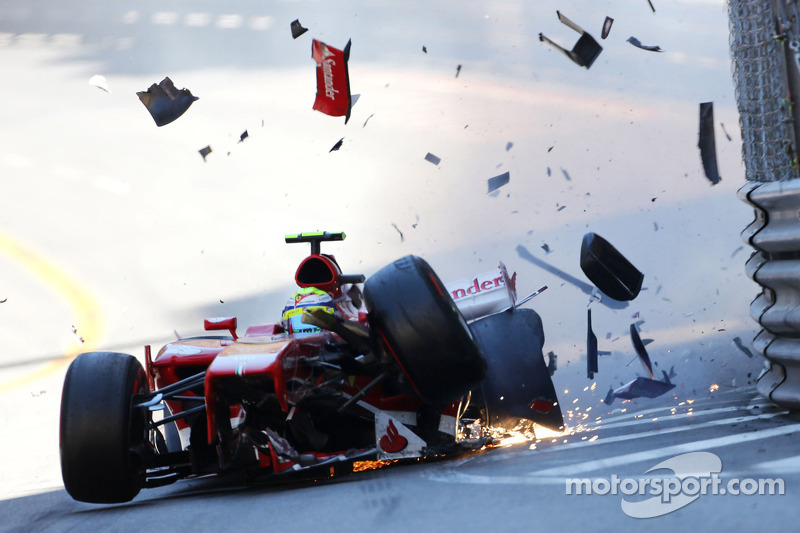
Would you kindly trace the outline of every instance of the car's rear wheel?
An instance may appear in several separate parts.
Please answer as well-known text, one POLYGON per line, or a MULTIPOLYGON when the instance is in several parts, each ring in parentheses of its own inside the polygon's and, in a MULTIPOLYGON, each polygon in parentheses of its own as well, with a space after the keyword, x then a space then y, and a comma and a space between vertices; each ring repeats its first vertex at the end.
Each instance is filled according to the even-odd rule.
POLYGON ((468 325, 436 274, 426 261, 410 254, 394 262, 380 270, 366 281, 364 295, 369 311, 369 321, 375 342, 382 345, 392 354, 422 400, 432 405, 441 406, 456 401, 481 383, 486 373, 486 362, 474 340, 468 325))
POLYGON ((62 476, 67 492, 76 500, 94 503, 114 503, 130 501, 137 495, 144 483, 144 467, 140 452, 146 441, 145 415, 139 410, 132 409, 132 395, 147 392, 147 380, 141 364, 131 355, 106 352, 92 352, 79 355, 71 364, 66 375, 62 394, 60 428, 60 449, 62 476))

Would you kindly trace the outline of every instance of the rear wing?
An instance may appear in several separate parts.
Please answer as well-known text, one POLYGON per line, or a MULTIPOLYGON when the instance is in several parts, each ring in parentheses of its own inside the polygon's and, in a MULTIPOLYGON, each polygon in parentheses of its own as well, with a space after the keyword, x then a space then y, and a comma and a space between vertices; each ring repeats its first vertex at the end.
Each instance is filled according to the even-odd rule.
POLYGON ((546 286, 517 302, 516 283, 516 272, 510 277, 505 266, 501 261, 497 269, 477 275, 468 280, 460 280, 445 284, 446 289, 466 320, 470 321, 520 306, 547 288, 546 286))
POLYGON ((304 242, 311 243, 311 254, 321 254, 321 242, 328 241, 341 241, 345 240, 346 236, 344 232, 306 232, 294 234, 289 234, 285 235, 285 243, 302 243, 304 242))

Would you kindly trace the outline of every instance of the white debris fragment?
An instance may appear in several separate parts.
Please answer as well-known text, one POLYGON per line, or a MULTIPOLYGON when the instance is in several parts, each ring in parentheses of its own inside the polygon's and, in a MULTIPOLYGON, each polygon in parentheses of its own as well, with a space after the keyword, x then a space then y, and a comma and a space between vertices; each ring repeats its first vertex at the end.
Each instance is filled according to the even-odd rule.
POLYGON ((93 86, 98 88, 108 93, 111 93, 108 83, 105 77, 101 75, 94 75, 89 79, 88 83, 93 86))

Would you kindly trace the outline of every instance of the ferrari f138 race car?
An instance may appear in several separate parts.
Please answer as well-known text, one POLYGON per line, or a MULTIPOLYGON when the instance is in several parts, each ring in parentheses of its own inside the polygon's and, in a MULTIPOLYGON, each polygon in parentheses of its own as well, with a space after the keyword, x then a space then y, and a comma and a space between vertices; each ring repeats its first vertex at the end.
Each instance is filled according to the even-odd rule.
POLYGON ((149 346, 145 346, 144 366, 132 355, 107 352, 82 353, 71 364, 65 377, 60 414, 60 451, 62 475, 67 492, 76 500, 97 503, 125 502, 134 498, 142 488, 162 486, 184 478, 240 472, 261 476, 303 475, 318 479, 352 472, 354 462, 422 458, 459 453, 491 443, 488 427, 507 427, 522 419, 555 429, 563 425, 561 410, 542 352, 544 338, 541 320, 534 310, 518 308, 514 284, 502 265, 496 271, 446 287, 424 259, 411 255, 396 260, 367 279, 361 275, 344 275, 333 255, 321 253, 321 242, 345 239, 344 233, 316 232, 286 236, 286 243, 310 243, 311 253, 299 265, 294 279, 301 289, 328 296, 329 307, 318 305, 286 309, 282 323, 249 326, 240 337, 235 317, 206 319, 204 329, 228 334, 187 338, 168 343, 153 357, 149 346))

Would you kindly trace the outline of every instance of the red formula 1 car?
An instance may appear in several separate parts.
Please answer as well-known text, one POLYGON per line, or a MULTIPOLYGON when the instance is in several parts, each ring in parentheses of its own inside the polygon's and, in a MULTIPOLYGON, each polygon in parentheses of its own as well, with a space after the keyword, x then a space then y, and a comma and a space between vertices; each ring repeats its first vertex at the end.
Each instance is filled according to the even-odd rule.
POLYGON ((226 335, 193 337, 168 343, 153 357, 146 345, 144 367, 132 355, 104 352, 81 353, 69 367, 63 388, 60 424, 60 451, 63 480, 68 493, 77 500, 101 504, 132 500, 142 488, 161 486, 183 478, 239 472, 276 476, 299 472, 319 478, 351 472, 354 462, 442 456, 482 447, 490 441, 486 428, 525 419, 556 429, 562 425, 562 415, 542 351, 544 339, 541 320, 533 310, 516 308, 512 282, 501 267, 496 276, 475 277, 456 289, 447 288, 424 260, 410 255, 393 262, 365 281, 363 295, 358 287, 365 276, 343 275, 333 255, 320 253, 321 242, 344 239, 344 234, 322 232, 286 236, 286 243, 310 242, 312 252, 299 265, 295 278, 300 288, 313 287, 362 311, 347 317, 315 310, 303 312, 302 321, 318 331, 297 333, 284 324, 252 325, 239 337, 235 318, 205 320, 205 330, 228 330, 226 335))

